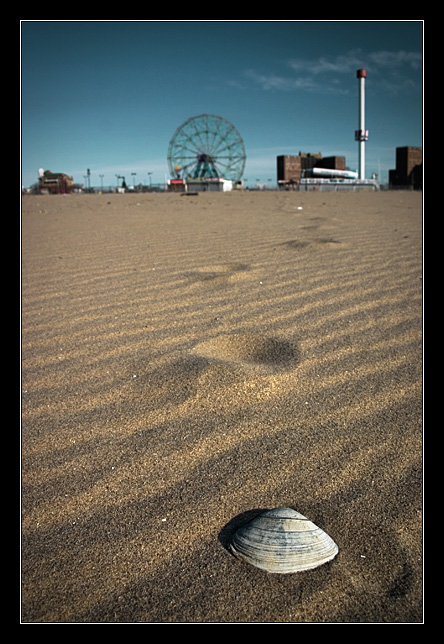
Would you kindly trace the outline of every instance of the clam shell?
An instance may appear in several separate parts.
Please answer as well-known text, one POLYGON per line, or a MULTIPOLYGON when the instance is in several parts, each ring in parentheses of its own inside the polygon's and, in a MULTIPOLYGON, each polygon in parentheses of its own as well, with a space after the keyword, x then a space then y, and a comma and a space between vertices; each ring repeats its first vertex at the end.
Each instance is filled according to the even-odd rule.
POLYGON ((237 530, 231 538, 230 549, 234 555, 261 569, 274 573, 292 573, 312 569, 322 565, 334 558, 339 550, 337 545, 330 536, 304 516, 291 508, 281 507, 265 511, 237 530))

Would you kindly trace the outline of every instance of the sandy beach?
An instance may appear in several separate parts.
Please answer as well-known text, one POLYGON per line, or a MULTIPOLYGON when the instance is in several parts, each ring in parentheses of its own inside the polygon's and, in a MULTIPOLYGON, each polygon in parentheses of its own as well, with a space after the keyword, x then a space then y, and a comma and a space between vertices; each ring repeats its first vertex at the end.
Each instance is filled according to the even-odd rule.
POLYGON ((23 196, 22 235, 21 623, 155 623, 159 624, 340 623, 422 623, 422 192, 247 192, 178 194, 120 194, 23 196), (281 506, 293 507, 328 533, 339 546, 338 556, 315 570, 286 575, 268 574, 234 557, 226 548, 232 532, 257 510, 281 506))

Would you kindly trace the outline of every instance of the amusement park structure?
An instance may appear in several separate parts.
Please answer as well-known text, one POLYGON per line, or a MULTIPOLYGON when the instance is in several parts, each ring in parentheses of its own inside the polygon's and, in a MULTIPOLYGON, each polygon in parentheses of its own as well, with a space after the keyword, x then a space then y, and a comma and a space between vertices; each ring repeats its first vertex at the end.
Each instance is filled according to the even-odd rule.
POLYGON ((171 177, 170 185, 206 189, 225 190, 234 184, 240 184, 245 166, 246 157, 244 143, 237 130, 231 123, 219 116, 206 114, 188 118, 175 132, 169 144, 168 153, 168 164, 171 177))

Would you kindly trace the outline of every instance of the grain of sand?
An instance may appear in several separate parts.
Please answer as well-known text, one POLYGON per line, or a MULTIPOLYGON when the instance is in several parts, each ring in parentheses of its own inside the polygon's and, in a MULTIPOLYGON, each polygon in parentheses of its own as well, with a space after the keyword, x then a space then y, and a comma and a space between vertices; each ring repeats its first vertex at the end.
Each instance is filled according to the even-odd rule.
POLYGON ((349 193, 243 192, 189 196, 162 194, 24 196, 22 207, 22 467, 21 622, 26 623, 415 623, 422 622, 422 197, 418 192, 349 193), (270 575, 235 558, 226 549, 231 532, 258 509, 291 506, 323 528, 340 546, 336 559, 316 570, 290 575, 270 575))

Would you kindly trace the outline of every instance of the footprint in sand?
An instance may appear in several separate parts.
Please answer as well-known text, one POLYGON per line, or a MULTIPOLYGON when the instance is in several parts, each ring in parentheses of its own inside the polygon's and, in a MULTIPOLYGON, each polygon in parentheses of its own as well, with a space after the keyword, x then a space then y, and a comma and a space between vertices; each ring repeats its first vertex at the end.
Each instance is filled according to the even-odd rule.
POLYGON ((331 237, 324 237, 322 238, 318 238, 307 240, 302 240, 296 239, 283 242, 279 246, 295 250, 301 250, 310 247, 324 246, 339 245, 343 243, 331 237))
POLYGON ((213 387, 220 376, 226 382, 234 382, 239 378, 245 379, 245 367, 268 375, 289 370, 299 363, 299 351, 296 344, 276 337, 252 333, 231 333, 220 335, 196 345, 189 353, 155 368, 149 368, 149 361, 140 361, 138 365, 132 364, 131 389, 131 396, 138 401, 138 405, 144 405, 151 410, 171 405, 179 405, 197 396, 203 378, 211 378, 213 387))
POLYGON ((252 333, 235 333, 231 334, 224 334, 203 342, 194 347, 192 354, 219 361, 276 370, 292 368, 299 360, 299 351, 294 343, 271 336, 252 333))
POLYGON ((300 240, 294 239, 296 240, 290 240, 282 243, 279 245, 290 249, 301 250, 309 246, 311 242, 307 241, 300 240))
POLYGON ((249 269, 249 265, 240 263, 229 263, 227 264, 219 264, 208 266, 197 271, 189 272, 186 275, 193 284, 202 285, 221 286, 254 278, 252 273, 249 269))

